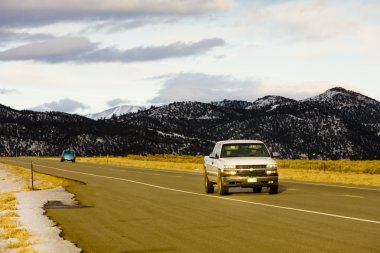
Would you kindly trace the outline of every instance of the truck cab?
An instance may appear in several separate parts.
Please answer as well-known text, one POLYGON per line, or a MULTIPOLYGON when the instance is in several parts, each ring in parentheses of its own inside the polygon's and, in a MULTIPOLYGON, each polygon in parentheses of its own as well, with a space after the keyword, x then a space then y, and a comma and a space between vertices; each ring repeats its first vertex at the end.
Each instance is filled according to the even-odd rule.
POLYGON ((212 152, 209 156, 204 156, 204 184, 206 193, 214 193, 214 185, 218 186, 220 195, 226 195, 229 191, 229 187, 251 187, 255 193, 261 192, 263 187, 268 187, 270 194, 278 194, 278 179, 277 162, 271 157, 280 157, 276 151, 271 155, 263 142, 258 140, 230 140, 226 141, 220 141, 216 143, 212 152))

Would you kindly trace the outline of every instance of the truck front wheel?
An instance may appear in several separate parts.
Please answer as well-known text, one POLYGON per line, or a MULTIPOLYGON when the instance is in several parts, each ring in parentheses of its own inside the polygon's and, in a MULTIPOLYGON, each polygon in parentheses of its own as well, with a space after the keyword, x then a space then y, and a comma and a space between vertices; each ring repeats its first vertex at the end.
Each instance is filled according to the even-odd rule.
POLYGON ((212 193, 214 192, 214 188, 213 183, 209 181, 206 171, 204 174, 204 182, 205 192, 208 193, 212 193))
POLYGON ((228 186, 224 186, 222 183, 221 174, 219 170, 218 174, 217 183, 219 190, 219 195, 224 196, 222 195, 227 195, 229 193, 229 189, 228 186))
POLYGON ((269 190, 269 194, 277 194, 278 192, 278 185, 273 185, 271 186, 270 186, 269 190))

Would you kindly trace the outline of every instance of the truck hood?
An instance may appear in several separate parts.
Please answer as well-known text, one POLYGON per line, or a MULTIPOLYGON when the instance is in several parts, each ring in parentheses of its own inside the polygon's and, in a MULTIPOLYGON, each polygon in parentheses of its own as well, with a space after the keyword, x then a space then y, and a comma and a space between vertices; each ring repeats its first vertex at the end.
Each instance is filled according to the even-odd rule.
POLYGON ((276 164, 276 161, 274 160, 270 157, 234 157, 230 158, 220 158, 219 160, 225 165, 259 165, 272 164, 276 164))

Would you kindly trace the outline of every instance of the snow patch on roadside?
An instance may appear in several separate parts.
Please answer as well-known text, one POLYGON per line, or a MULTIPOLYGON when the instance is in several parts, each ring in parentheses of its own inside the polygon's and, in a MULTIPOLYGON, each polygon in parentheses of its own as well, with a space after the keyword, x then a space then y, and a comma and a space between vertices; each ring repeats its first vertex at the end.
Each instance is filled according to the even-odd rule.
POLYGON ((38 242, 31 247, 40 252, 53 252, 68 253, 81 252, 81 249, 77 248, 74 244, 69 241, 65 240, 60 237, 61 230, 56 226, 55 222, 51 220, 46 216, 44 215, 45 211, 42 207, 49 201, 60 201, 66 205, 74 205, 77 203, 73 199, 74 195, 65 191, 64 187, 38 191, 21 192, 14 195, 16 197, 19 203, 17 206, 17 212, 20 216, 19 221, 28 228, 32 235, 31 241, 35 240, 38 242))
MULTIPOLYGON (((74 195, 65 191, 64 187, 60 187, 52 189, 35 191, 22 191, 25 187, 25 183, 22 178, 5 165, 0 164, 0 194, 5 193, 10 193, 14 195, 18 201, 17 210, 14 211, 20 216, 16 218, 22 227, 26 228, 31 235, 28 241, 32 243, 30 246, 32 249, 41 253, 50 253, 54 252, 65 253, 78 253, 83 251, 72 243, 60 237, 61 230, 56 225, 56 223, 44 215, 45 211, 43 208, 48 201, 59 201, 66 205, 75 205, 74 195)), ((4 240, 0 237, 0 247, 4 247, 10 243, 19 241, 17 239, 11 238, 4 240)), ((20 249, 9 249, 2 252, 0 248, 0 253, 12 253, 20 249)), ((4 214, 12 210, 2 210, 0 214, 4 214)))

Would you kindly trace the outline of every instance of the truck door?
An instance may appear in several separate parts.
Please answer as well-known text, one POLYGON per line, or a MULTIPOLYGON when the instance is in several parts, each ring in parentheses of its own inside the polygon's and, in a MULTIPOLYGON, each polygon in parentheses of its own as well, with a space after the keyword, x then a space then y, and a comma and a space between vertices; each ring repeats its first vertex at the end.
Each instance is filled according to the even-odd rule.
POLYGON ((215 146, 213 152, 211 153, 218 156, 213 158, 210 157, 210 164, 208 164, 208 168, 207 169, 209 177, 212 181, 216 181, 218 169, 219 159, 220 154, 220 150, 221 144, 217 143, 215 146))

